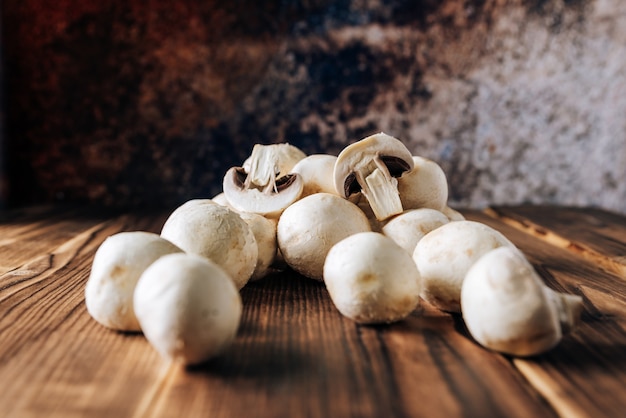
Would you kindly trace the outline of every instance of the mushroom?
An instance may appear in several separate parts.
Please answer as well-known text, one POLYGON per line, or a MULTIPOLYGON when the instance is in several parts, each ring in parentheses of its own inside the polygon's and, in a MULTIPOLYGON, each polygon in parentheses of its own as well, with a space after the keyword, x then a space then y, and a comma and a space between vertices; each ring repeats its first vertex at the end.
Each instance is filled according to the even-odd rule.
POLYGON ((382 233, 392 239, 406 251, 412 255, 417 244, 426 234, 439 227, 449 222, 449 218, 437 210, 426 208, 408 210, 390 219, 382 228, 382 233))
POLYGON ((161 258, 145 270, 138 281, 134 295, 135 312, 145 336, 150 343, 164 358, 174 362, 190 365, 204 362, 224 351, 234 341, 242 314, 242 302, 239 293, 228 274, 215 263, 203 257, 191 254, 171 254, 161 258))
POLYGON ((144 270, 157 259, 167 254, 183 251, 178 247, 154 233, 137 231, 119 233, 109 236, 98 248, 94 257, 90 274, 86 284, 85 293, 85 301, 88 312, 95 320, 104 326, 113 329, 123 331, 139 331, 140 327, 133 309, 133 294, 136 284, 144 270))
POLYGON ((306 154, 298 148, 288 143, 266 145, 255 144, 250 156, 243 164, 243 169, 247 175, 246 182, 248 186, 253 185, 256 187, 273 187, 278 178, 288 175, 297 162, 305 158, 306 154))
POLYGON ((556 292, 545 285, 532 266, 520 252, 508 247, 500 247, 486 253, 475 262, 469 270, 463 282, 461 294, 462 315, 470 333, 475 340, 488 349, 516 356, 530 356, 542 353, 556 346, 564 335, 570 332, 579 322, 582 309, 582 297, 556 292))
POLYGON ((418 307, 421 284, 419 273, 409 254, 388 237, 376 232, 363 232, 349 236, 333 246, 328 253, 324 266, 324 280, 332 301, 340 313, 356 322, 365 324, 394 322, 405 318, 418 307))
POLYGON ((319 281, 323 280, 323 273, 324 261, 328 252, 333 245, 343 239, 358 232, 370 231, 370 225, 364 213, 354 204, 336 195, 327 193, 316 193, 303 198, 290 206, 285 210, 279 219, 277 227, 278 246, 284 260, 292 269, 305 276, 319 281))
POLYGON ((230 203, 226 197, 225 193, 221 192, 213 197, 211 200, 216 203, 229 208, 235 210, 230 203))
POLYGON ((243 220, 249 225, 257 242, 258 252, 256 267, 249 281, 259 280, 270 272, 270 267, 274 262, 277 256, 277 246, 276 233, 277 219, 264 217, 265 216, 255 213, 235 210, 227 200, 223 192, 212 198, 215 203, 228 207, 238 213, 243 220))
POLYGON ((456 221, 465 220, 466 218, 458 211, 454 209, 447 205, 442 209, 442 213, 448 217, 450 221, 456 221))
POLYGON ((276 259, 277 253, 277 240, 276 236, 277 224, 277 220, 273 219, 269 219, 261 215, 247 212, 240 212, 239 214, 244 221, 249 225, 257 243, 258 253, 255 269, 249 281, 259 280, 264 277, 270 272, 270 268, 276 259))
POLYGON ((413 253, 413 258, 423 280, 422 298, 441 310, 452 312, 460 312, 460 297, 462 282, 468 270, 475 261, 488 251, 503 246, 516 247, 504 235, 487 225, 474 221, 465 220, 446 223, 425 235, 417 244, 413 253))
POLYGON ((413 168, 414 164, 411 153, 400 140, 381 132, 363 139, 344 148, 338 156, 334 169, 334 179, 336 192, 342 197, 347 198, 359 192, 366 197, 377 219, 384 220, 403 211, 403 208, 398 191, 398 182, 396 178, 413 168))
POLYGON ((443 170, 438 164, 431 160, 418 156, 412 156, 414 166, 412 170, 401 176, 398 180, 398 190, 402 206, 404 210, 421 208, 429 208, 441 211, 446 205, 448 197, 448 185, 446 176, 443 170))
POLYGON ((375 232, 382 232, 382 229, 386 222, 386 220, 378 220, 366 198, 362 194, 358 194, 353 197, 351 201, 364 213, 370 224, 371 230, 375 232))
POLYGON ((300 197, 303 189, 303 182, 300 175, 290 172, 294 165, 306 156, 301 150, 289 144, 277 144, 267 145, 255 144, 251 156, 245 161, 243 167, 233 167, 226 172, 223 181, 223 191, 230 205, 240 211, 251 212, 273 217, 278 217, 282 211, 300 197))
POLYGON ((223 268, 232 279, 239 290, 248 282, 255 269, 258 256, 258 249, 253 232, 246 222, 236 212, 209 199, 194 199, 185 203, 172 212, 162 227, 161 236, 177 245, 186 252, 203 256, 213 261, 223 268))
POLYGON ((327 193, 336 194, 333 173, 337 157, 329 154, 312 154, 296 163, 291 172, 299 174, 302 178, 303 182, 303 189, 301 197, 307 196, 311 194, 323 192, 327 193))

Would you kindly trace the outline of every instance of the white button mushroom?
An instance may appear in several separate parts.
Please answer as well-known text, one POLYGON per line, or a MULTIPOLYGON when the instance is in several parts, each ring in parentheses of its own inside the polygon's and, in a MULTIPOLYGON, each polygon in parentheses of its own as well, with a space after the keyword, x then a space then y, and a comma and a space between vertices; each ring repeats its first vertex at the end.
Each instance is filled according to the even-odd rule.
POLYGON ((475 261, 488 251, 503 246, 515 247, 507 238, 498 231, 484 224, 478 222, 465 220, 448 223, 437 228, 425 235, 417 244, 413 253, 413 257, 422 278, 424 287, 421 296, 428 302, 442 310, 453 312, 460 312, 460 293, 463 280, 468 270, 475 261))
POLYGON ((402 175, 398 180, 398 190, 402 205, 404 210, 422 208, 429 208, 442 211, 446 205, 448 197, 448 185, 446 176, 443 170, 438 164, 431 160, 418 156, 413 156, 414 166, 412 170, 402 175))
POLYGON ((404 319, 418 306, 421 283, 418 271, 409 254, 389 238, 377 232, 363 232, 348 237, 334 245, 328 253, 324 266, 324 281, 334 304, 343 315, 359 323, 387 323, 404 319))
POLYGON ((449 222, 449 218, 437 210, 425 208, 408 210, 390 219, 382 228, 382 233, 392 239, 406 251, 412 255, 417 244, 426 234, 439 227, 449 222))
POLYGON ((190 254, 172 254, 161 258, 151 265, 141 276, 134 295, 135 312, 145 336, 154 348, 166 359, 188 365, 201 363, 223 352, 233 341, 236 336, 242 313, 241 297, 229 276, 218 266, 206 258, 190 254))
POLYGON ((358 232, 370 231, 370 225, 363 212, 354 204, 334 194, 318 193, 307 196, 287 208, 280 217, 277 227, 277 236, 279 248, 285 262, 293 269, 303 275, 321 281, 323 277, 323 268, 326 255, 333 245, 343 239, 358 232))
POLYGON ((303 182, 303 189, 301 197, 307 196, 311 194, 323 192, 326 193, 336 194, 333 174, 337 157, 332 155, 324 154, 314 154, 300 160, 293 168, 290 172, 299 174, 302 178, 303 182))
POLYGON ((403 173, 412 169, 414 164, 411 153, 401 141, 384 133, 379 133, 363 139, 344 148, 339 155, 334 170, 335 190, 341 197, 348 198, 352 195, 361 192, 367 199, 378 220, 384 220, 403 211, 402 204, 398 192, 398 181, 395 177, 400 177, 403 173))
POLYGON ((223 192, 210 199, 214 202, 227 207, 237 212, 240 216, 250 227, 257 243, 258 251, 257 263, 254 271, 249 281, 261 279, 268 274, 270 267, 276 258, 278 249, 277 245, 276 234, 277 219, 273 218, 268 218, 259 214, 250 212, 240 211, 232 207, 226 198, 223 192))
POLYGON ((470 333, 477 342, 489 349, 516 356, 529 356, 542 353, 552 348, 578 323, 582 309, 582 297, 555 292, 544 285, 541 279, 532 266, 519 251, 506 247, 501 247, 488 252, 478 259, 469 270, 463 282, 461 294, 462 315, 470 333))
POLYGON ((301 176, 295 173, 290 173, 295 164, 306 156, 300 149, 288 144, 280 144, 264 145, 256 144, 251 155, 242 167, 232 167, 225 175, 223 181, 223 191, 230 205, 240 211, 250 212, 273 217, 278 217, 285 208, 300 198, 303 188, 303 182, 301 176))
POLYGON ((249 281, 259 280, 267 275, 276 258, 278 248, 276 235, 277 233, 277 219, 270 219, 258 214, 246 212, 238 212, 241 217, 250 227, 254 235, 258 250, 258 255, 255 269, 249 281))
POLYGON ((140 276, 147 267, 159 258, 167 254, 183 251, 157 234, 139 231, 123 232, 108 237, 99 247, 94 257, 90 275, 85 288, 85 301, 88 312, 95 320, 106 327, 123 331, 139 331, 140 327, 133 309, 133 293, 140 276))
POLYGON ((375 232, 382 232, 383 227, 388 220, 378 220, 365 196, 360 194, 354 196, 351 200, 358 208, 362 210, 369 222, 371 230, 375 232))
POLYGON ((466 219, 463 214, 447 205, 442 209, 442 213, 447 216, 450 220, 451 221, 459 221, 464 220, 466 219))
POLYGON ((195 199, 185 203, 172 212, 166 221, 161 232, 161 236, 177 245, 186 252, 203 256, 217 263, 231 277, 238 289, 242 288, 249 280, 255 269, 258 256, 258 249, 254 235, 247 223, 234 211, 218 204, 209 199, 195 199))
POLYGON ((225 194, 222 192, 213 197, 211 200, 216 203, 229 208, 235 210, 227 199, 225 194))

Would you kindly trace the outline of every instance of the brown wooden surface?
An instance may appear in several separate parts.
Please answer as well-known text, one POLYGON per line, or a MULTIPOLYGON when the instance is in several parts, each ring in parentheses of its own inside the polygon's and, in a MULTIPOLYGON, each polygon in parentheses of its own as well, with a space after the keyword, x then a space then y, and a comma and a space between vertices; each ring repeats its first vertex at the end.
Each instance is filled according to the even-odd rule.
POLYGON ((617 214, 590 208, 562 208, 557 211, 549 207, 527 206, 511 207, 490 208, 486 212, 504 222, 552 244, 575 252, 599 266, 626 279, 626 224, 623 217, 617 214))
POLYGON ((84 307, 84 289, 95 250, 106 237, 119 231, 142 230, 158 232, 167 214, 92 215, 83 210, 34 209, 4 213, 0 221, 0 417, 144 416, 277 417, 546 417, 564 416, 621 417, 626 408, 623 386, 626 381, 626 280, 617 269, 624 257, 626 218, 605 212, 563 208, 511 207, 465 212, 468 218, 489 224, 505 234, 522 249, 551 288, 583 296, 585 309, 580 327, 551 352, 530 359, 515 359, 485 350, 470 338, 460 316, 443 313, 425 304, 406 320, 389 326, 359 326, 341 316, 333 306, 323 285, 287 271, 242 288, 244 313, 237 340, 228 352, 204 366, 188 369, 167 366, 141 335, 109 331, 92 320, 84 307))

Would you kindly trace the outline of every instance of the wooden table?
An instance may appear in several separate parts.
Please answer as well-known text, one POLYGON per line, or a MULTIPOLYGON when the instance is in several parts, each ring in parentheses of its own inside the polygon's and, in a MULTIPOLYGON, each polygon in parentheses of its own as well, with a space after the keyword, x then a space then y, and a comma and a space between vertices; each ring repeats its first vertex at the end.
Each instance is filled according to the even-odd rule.
POLYGON ((141 334, 113 332, 101 326, 88 315, 84 302, 84 289, 95 250, 106 237, 120 231, 134 230, 159 231, 167 214, 95 214, 83 209, 37 208, 0 214, 0 417, 144 417, 457 417, 626 417, 626 217, 598 210, 548 207, 501 207, 480 211, 464 211, 468 218, 494 226, 512 240, 529 258, 550 287, 584 297, 582 325, 547 354, 527 359, 512 358, 488 351, 475 343, 466 331, 461 316, 446 314, 424 304, 406 320, 389 326, 359 326, 337 313, 323 285, 286 271, 243 288, 244 313, 237 340, 227 353, 202 367, 183 369, 166 365, 141 334))

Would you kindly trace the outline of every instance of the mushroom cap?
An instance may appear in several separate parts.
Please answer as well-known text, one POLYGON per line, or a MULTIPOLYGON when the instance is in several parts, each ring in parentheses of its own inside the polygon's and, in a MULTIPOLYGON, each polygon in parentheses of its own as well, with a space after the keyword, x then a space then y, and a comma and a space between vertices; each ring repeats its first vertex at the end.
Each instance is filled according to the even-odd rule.
POLYGON ((376 232, 362 232, 350 236, 334 245, 328 253, 324 266, 324 281, 334 304, 343 315, 359 323, 387 323, 404 319, 418 306, 421 283, 419 273, 409 254, 388 237, 376 232))
POLYGON ((211 198, 212 201, 223 206, 229 207, 230 209, 234 209, 228 200, 224 192, 222 192, 212 197, 214 198, 211 198))
POLYGON ((518 250, 507 247, 500 247, 487 252, 474 263, 468 271, 462 286, 461 297, 463 318, 470 333, 476 341, 485 347, 503 353, 519 356, 527 356, 541 353, 553 347, 560 341, 562 334, 555 306, 544 289, 547 289, 530 264, 518 250))
POLYGON ((258 256, 258 249, 253 232, 246 222, 236 212, 209 199, 196 199, 185 203, 172 212, 166 221, 161 232, 161 236, 174 243, 186 252, 199 255, 210 259, 223 268, 232 279, 239 290, 248 282, 255 269, 258 256))
POLYGON ((392 239, 406 251, 412 255, 417 244, 426 234, 439 227, 449 222, 449 218, 439 211, 434 209, 425 208, 408 210, 390 219, 382 228, 382 233, 392 239))
POLYGON ((447 205, 441 210, 443 212, 442 213, 448 217, 450 221, 457 221, 464 220, 466 219, 463 214, 447 205))
POLYGON ((417 244, 413 253, 413 258, 423 280, 422 298, 443 311, 460 312, 460 293, 463 280, 470 267, 478 258, 490 250, 503 246, 516 247, 503 234, 487 225, 473 221, 466 220, 446 223, 425 235, 417 244))
POLYGON ((269 219, 259 214, 246 212, 240 212, 239 214, 244 221, 249 225, 254 235, 258 250, 258 255, 255 269, 249 281, 258 280, 266 276, 270 270, 270 267, 276 258, 277 252, 277 240, 276 236, 277 224, 277 220, 273 219, 269 219))
POLYGON ((354 173, 363 169, 371 164, 372 160, 378 157, 384 162, 393 177, 400 177, 403 173, 412 169, 414 164, 411 153, 401 141, 391 136, 381 132, 367 137, 344 148, 338 156, 334 169, 334 179, 335 189, 338 195, 342 197, 347 198, 351 195, 360 191, 360 187, 356 181, 354 173))
POLYGON ((337 156, 326 154, 312 154, 301 160, 292 168, 291 172, 299 174, 303 180, 303 186, 302 197, 321 192, 336 194, 334 179, 334 167, 337 160, 337 156))
POLYGON ((194 364, 201 363, 223 352, 233 341, 236 335, 242 312, 242 302, 238 291, 227 273, 213 262, 203 257, 191 254, 172 254, 161 258, 154 263, 142 274, 135 291, 134 300, 135 311, 145 337, 158 352, 166 359, 185 364, 194 364))
POLYGON ((232 207, 240 211, 250 212, 272 217, 278 217, 287 207, 300 198, 304 184, 300 175, 293 173, 282 176, 276 180, 276 191, 271 191, 265 192, 256 188, 246 188, 244 185, 246 177, 246 173, 242 168, 232 167, 225 175, 223 181, 223 188, 226 198, 232 207))
POLYGON ((448 196, 448 185, 446 176, 442 168, 434 161, 418 156, 412 156, 414 166, 412 170, 405 173, 398 179, 398 191, 404 210, 422 208, 429 208, 442 211, 447 204, 448 196))
POLYGON ((370 225, 364 213, 354 204, 334 194, 324 193, 317 193, 306 197, 294 203, 285 210, 278 221, 277 230, 278 245, 284 260, 292 269, 305 276, 317 280, 323 280, 323 268, 326 255, 333 245, 343 239, 358 232, 370 231, 370 225))
POLYGON ((171 253, 182 252, 180 248, 155 233, 136 231, 119 233, 109 236, 99 247, 95 254, 90 275, 85 288, 85 301, 88 312, 96 321, 108 328, 124 331, 139 331, 140 327, 133 309, 133 295, 137 281, 145 269, 160 257, 171 253))

